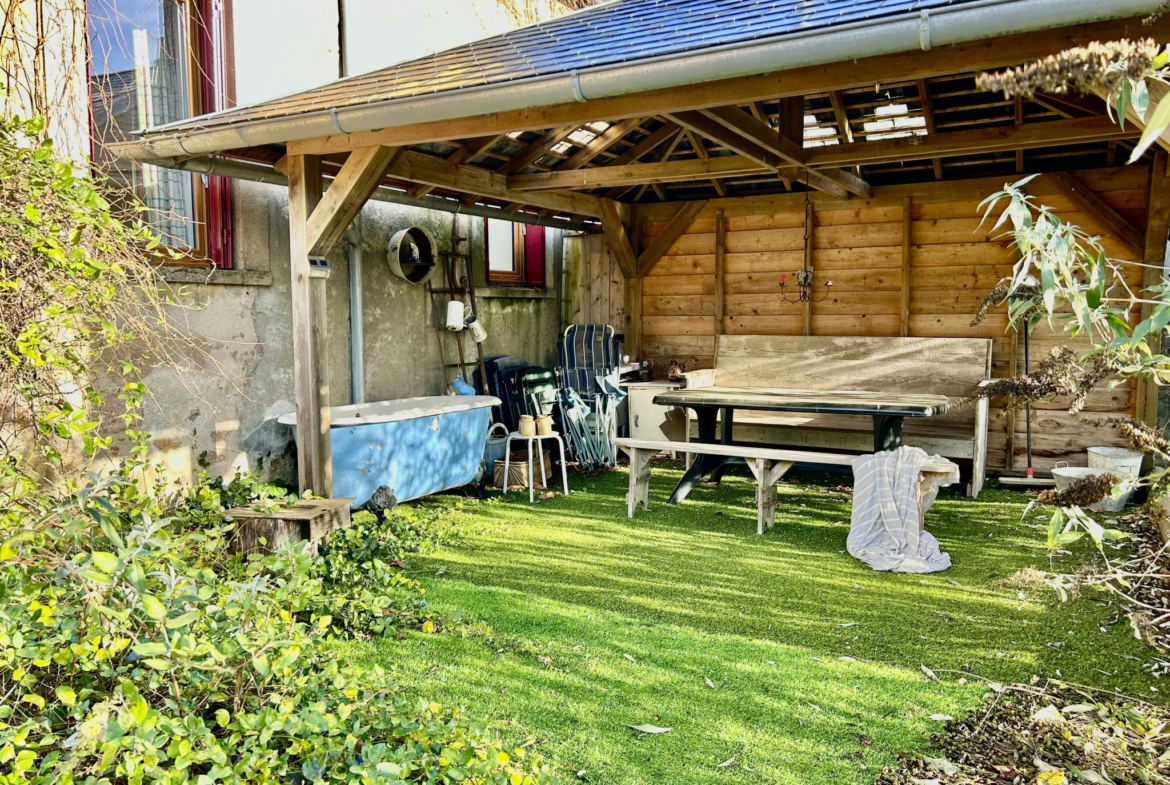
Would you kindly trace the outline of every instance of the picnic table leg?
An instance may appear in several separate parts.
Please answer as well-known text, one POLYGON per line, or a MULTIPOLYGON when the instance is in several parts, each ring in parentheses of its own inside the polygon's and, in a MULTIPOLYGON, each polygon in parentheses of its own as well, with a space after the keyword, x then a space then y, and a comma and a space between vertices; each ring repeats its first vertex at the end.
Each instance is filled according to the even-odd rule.
POLYGON ((651 460, 655 454, 653 450, 630 448, 628 451, 630 456, 629 485, 627 497, 628 517, 633 518, 637 505, 641 503, 644 510, 648 510, 648 494, 650 473, 649 466, 651 460))
MULTIPOLYGON (((734 409, 727 407, 721 409, 722 416, 721 423, 720 443, 725 444, 731 444, 733 441, 733 416, 734 409)), ((720 483, 726 471, 733 464, 725 462, 712 471, 710 481, 716 484, 720 483)))
POLYGON ((778 497, 776 485, 780 478, 792 467, 793 462, 779 462, 766 459, 755 459, 748 461, 748 465, 757 481, 757 535, 763 535, 766 528, 770 529, 774 526, 775 510, 778 505, 778 497))
MULTIPOLYGON (((682 502, 693 488, 713 466, 708 460, 711 456, 698 454, 694 456, 690 467, 676 486, 669 500, 673 504, 678 504, 682 502)), ((712 444, 716 442, 716 424, 717 410, 709 407, 696 407, 695 412, 698 425, 698 442, 705 444, 712 444)))
POLYGON ((902 440, 904 418, 902 416, 875 414, 873 418, 874 424, 874 452, 880 452, 894 450, 901 446, 902 440))
POLYGON ((917 493, 918 522, 920 531, 924 530, 925 500, 938 483, 949 476, 954 476, 952 472, 932 472, 924 471, 919 474, 917 493))

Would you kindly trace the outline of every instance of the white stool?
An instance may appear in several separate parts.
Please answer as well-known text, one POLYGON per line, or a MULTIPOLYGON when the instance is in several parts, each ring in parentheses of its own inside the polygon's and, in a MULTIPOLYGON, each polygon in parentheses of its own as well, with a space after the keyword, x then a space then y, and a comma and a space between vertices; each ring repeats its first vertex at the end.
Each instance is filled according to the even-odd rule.
POLYGON ((539 442, 550 439, 555 440, 560 448, 560 459, 564 489, 564 494, 569 496, 569 489, 567 475, 565 447, 560 434, 555 431, 549 434, 528 436, 523 435, 518 432, 513 432, 508 435, 505 447, 505 463, 503 479, 503 492, 508 492, 511 448, 513 440, 527 441, 528 447, 528 487, 530 499, 530 503, 534 503, 533 442, 538 442, 538 451, 542 480, 542 485, 548 486, 543 457, 543 452, 540 448, 539 442))

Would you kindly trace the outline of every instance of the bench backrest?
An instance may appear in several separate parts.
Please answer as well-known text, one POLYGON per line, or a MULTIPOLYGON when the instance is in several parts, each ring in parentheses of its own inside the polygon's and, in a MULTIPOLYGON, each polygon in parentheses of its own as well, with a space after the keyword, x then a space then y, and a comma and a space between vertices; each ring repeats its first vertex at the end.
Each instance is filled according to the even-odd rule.
POLYGON ((714 383, 722 387, 763 387, 820 390, 843 390, 938 394, 960 397, 970 394, 991 372, 992 340, 977 338, 857 337, 744 335, 726 335, 719 338, 714 383))

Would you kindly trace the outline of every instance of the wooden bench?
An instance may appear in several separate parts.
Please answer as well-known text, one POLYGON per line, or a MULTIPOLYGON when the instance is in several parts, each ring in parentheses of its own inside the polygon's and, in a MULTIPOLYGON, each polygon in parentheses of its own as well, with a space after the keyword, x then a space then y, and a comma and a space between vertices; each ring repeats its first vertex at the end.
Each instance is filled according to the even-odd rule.
MULTIPOLYGON (((632 519, 638 503, 647 511, 651 459, 661 452, 674 450, 683 453, 743 457, 757 481, 757 534, 763 534, 766 528, 773 528, 778 498, 775 485, 795 463, 850 466, 856 455, 720 444, 685 443, 666 441, 626 439, 617 439, 615 444, 628 454, 630 460, 629 487, 627 498, 628 516, 632 519)), ((918 501, 918 518, 920 530, 924 525, 923 500, 936 485, 944 480, 957 481, 959 477, 958 466, 949 461, 927 463, 919 474, 918 501)))
MULTIPOLYGON (((969 395, 991 375, 992 340, 974 338, 881 338, 805 336, 720 335, 714 368, 683 373, 686 387, 768 388, 938 394, 958 399, 969 395)), ((872 418, 852 415, 736 411, 733 441, 772 445, 863 452, 873 451, 872 418)), ((967 492, 972 497, 977 496, 984 482, 987 450, 988 402, 984 400, 938 417, 906 419, 903 443, 920 447, 930 454, 970 461, 972 466, 967 492)))

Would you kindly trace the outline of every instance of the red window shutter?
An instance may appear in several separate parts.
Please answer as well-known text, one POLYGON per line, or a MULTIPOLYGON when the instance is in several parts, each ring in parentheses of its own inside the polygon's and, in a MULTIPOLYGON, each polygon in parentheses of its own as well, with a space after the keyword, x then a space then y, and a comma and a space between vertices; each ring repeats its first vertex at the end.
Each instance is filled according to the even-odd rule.
POLYGON ((207 229, 208 256, 217 269, 233 269, 231 197, 231 183, 229 178, 221 176, 208 176, 207 181, 207 196, 208 200, 207 229))
POLYGON ((525 242, 525 281, 531 286, 545 286, 545 226, 529 225, 526 227, 525 242))

